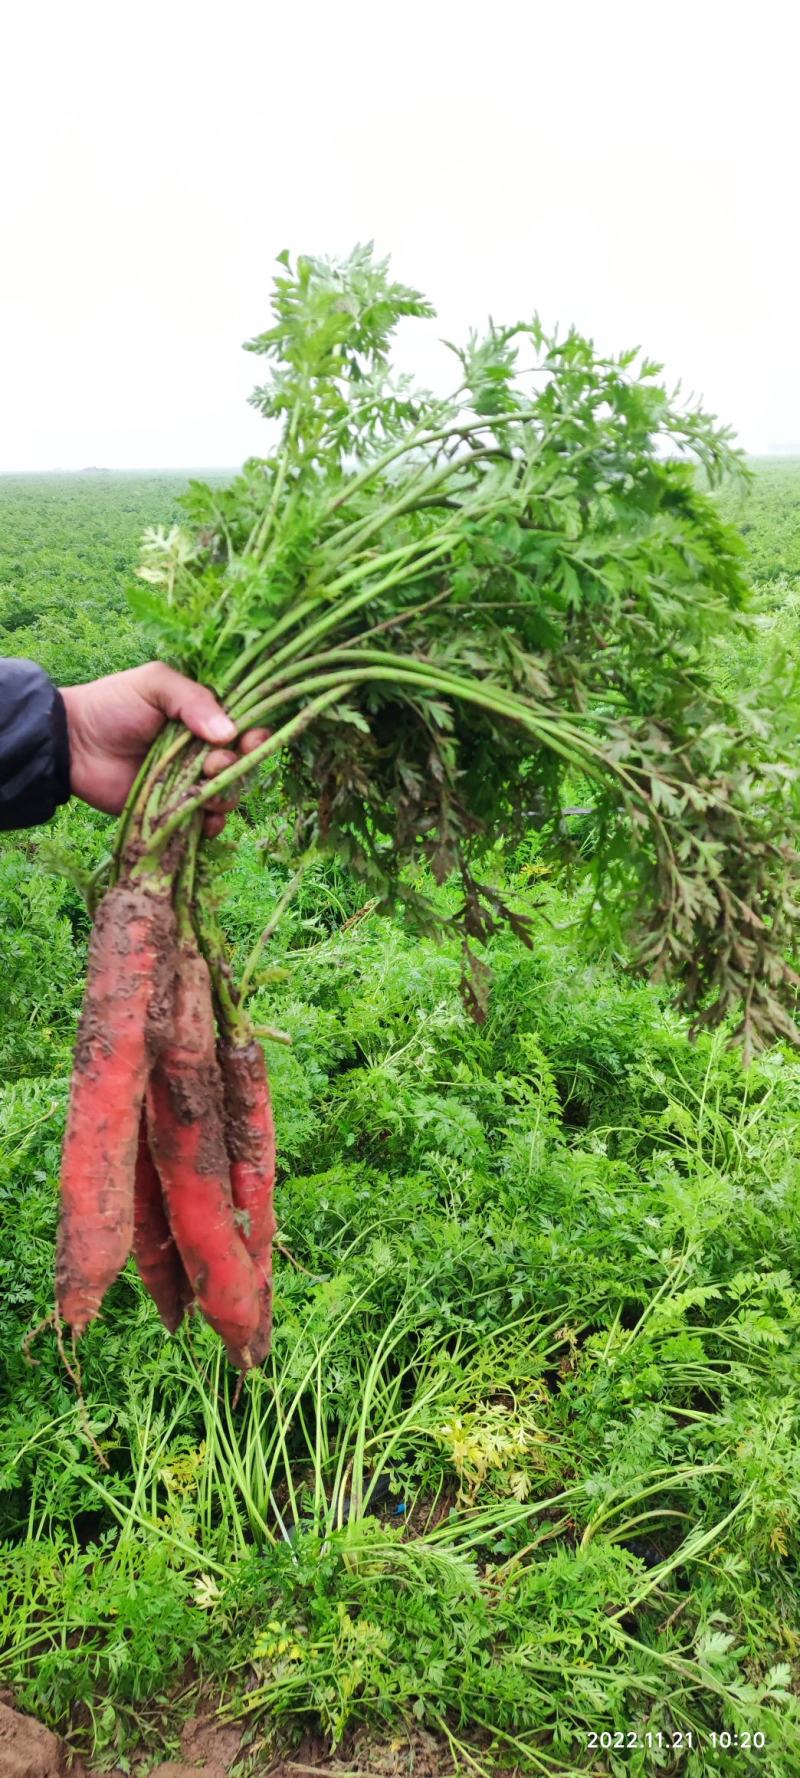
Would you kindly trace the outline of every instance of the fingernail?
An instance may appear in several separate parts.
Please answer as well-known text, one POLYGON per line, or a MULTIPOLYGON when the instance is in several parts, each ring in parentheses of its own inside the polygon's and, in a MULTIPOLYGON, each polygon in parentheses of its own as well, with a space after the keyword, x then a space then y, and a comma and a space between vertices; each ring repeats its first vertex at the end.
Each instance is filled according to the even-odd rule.
POLYGON ((210 718, 207 727, 207 733, 209 740, 220 742, 231 741, 236 735, 236 726, 232 719, 221 713, 210 718))

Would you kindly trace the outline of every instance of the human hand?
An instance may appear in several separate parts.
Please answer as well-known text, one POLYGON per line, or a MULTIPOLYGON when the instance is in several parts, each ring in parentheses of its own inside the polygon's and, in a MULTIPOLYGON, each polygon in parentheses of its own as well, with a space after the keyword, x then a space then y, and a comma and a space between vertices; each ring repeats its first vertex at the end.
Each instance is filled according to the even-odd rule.
MULTIPOLYGON (((155 662, 75 687, 62 688, 70 744, 70 776, 72 792, 93 807, 110 814, 120 813, 148 750, 168 719, 181 720, 196 737, 212 746, 204 765, 205 776, 212 777, 260 744, 269 735, 266 729, 252 729, 237 741, 235 725, 225 713, 211 691, 161 663, 155 662)), ((209 838, 219 833, 238 797, 211 799, 206 805, 204 831, 209 838)))

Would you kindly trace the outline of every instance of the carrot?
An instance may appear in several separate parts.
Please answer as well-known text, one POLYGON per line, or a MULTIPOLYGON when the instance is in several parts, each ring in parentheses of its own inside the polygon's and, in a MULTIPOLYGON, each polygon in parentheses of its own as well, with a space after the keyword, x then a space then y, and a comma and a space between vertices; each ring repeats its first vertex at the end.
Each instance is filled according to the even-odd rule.
POLYGON ((229 1159, 232 1194, 244 1241, 257 1269, 262 1315, 257 1339, 258 1363, 266 1356, 271 1343, 272 1321, 272 1241, 277 1226, 272 1205, 276 1163, 275 1132, 266 1066, 261 1046, 252 1039, 247 1045, 224 1042, 218 1047, 225 1092, 225 1140, 229 1159))
POLYGON ((148 1125, 151 1149, 161 1182, 169 1222, 187 1277, 205 1316, 222 1337, 232 1362, 246 1369, 254 1362, 252 1348, 261 1319, 256 1273, 236 1225, 222 1122, 222 1081, 216 1053, 210 978, 206 963, 190 943, 179 946, 172 1035, 155 1066, 148 1085, 148 1125))
POLYGON ((161 1184, 151 1153, 144 1107, 141 1118, 135 1176, 133 1250, 139 1274, 155 1303, 162 1321, 170 1332, 176 1332, 183 1318, 184 1311, 193 1294, 168 1222, 162 1196, 161 1184))
POLYGON ((87 986, 77 1042, 61 1174, 61 1205, 57 1265, 57 1299, 61 1315, 79 1334, 97 1313, 105 1292, 123 1267, 132 1246, 134 1175, 142 1104, 149 1067, 166 1035, 171 967, 175 943, 174 916, 169 902, 140 888, 119 885, 108 892, 100 905, 90 940, 87 986))

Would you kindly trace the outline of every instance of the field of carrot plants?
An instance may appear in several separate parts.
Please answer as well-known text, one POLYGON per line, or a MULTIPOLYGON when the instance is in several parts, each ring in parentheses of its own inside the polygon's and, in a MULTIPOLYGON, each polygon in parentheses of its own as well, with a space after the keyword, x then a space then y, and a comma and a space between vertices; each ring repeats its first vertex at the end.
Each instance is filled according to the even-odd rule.
MULTIPOLYGON (((572 876, 557 881, 535 826, 495 868, 494 883, 533 924, 530 949, 506 928, 489 934, 486 1021, 475 1024, 464 1005, 461 937, 427 938, 401 919, 386 920, 345 858, 312 858, 290 903, 294 864, 288 820, 267 774, 214 844, 223 888, 217 915, 237 969, 285 901, 256 973, 252 1016, 292 1037, 265 1045, 280 1143, 271 1356, 239 1382, 212 1330, 195 1315, 171 1338, 129 1264, 81 1341, 82 1403, 50 1328, 28 1339, 52 1308, 60 1154, 89 929, 81 886, 109 851, 111 822, 73 802, 45 829, 0 841, 0 1693, 59 1733, 92 1770, 144 1774, 179 1748, 183 1723, 199 1713, 235 1726, 231 1771, 252 1778, 278 1760, 351 1772, 613 1774, 795 1776, 800 1764, 800 1061, 788 1042, 771 1043, 744 1070, 727 1023, 692 1040, 668 990, 640 980, 612 940, 590 947, 584 929, 596 836, 585 781, 576 781, 572 876)), ((125 603, 145 526, 171 526, 184 476, 91 475, 0 479, 0 653, 33 657, 65 685, 148 659, 149 642, 125 603)), ((713 673, 744 697, 754 665, 797 653, 800 594, 800 462, 757 463, 752 488, 719 497, 744 536, 758 622, 746 646, 720 646, 713 673)), ((464 894, 447 876, 423 886, 445 917, 464 894)))

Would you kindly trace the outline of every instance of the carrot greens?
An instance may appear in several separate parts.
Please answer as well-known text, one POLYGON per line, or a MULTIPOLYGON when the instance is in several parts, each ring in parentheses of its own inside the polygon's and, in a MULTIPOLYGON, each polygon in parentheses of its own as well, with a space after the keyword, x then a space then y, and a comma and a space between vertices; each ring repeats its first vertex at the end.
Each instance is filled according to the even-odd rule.
POLYGON ((271 739, 209 786, 202 781, 202 751, 184 736, 166 737, 154 757, 142 818, 128 823, 118 858, 157 859, 208 799, 268 759, 277 761, 276 793, 295 811, 298 851, 312 844, 338 853, 385 909, 402 903, 425 924, 435 920, 408 865, 425 861, 439 880, 456 871, 464 883, 465 986, 480 1013, 484 990, 471 947, 513 913, 480 877, 482 860, 535 824, 553 864, 569 864, 573 848, 563 811, 583 780, 594 810, 594 911, 654 976, 668 975, 702 1021, 717 1022, 738 1008, 746 1046, 790 1034, 795 978, 785 956, 793 924, 797 859, 790 839, 797 770, 772 751, 766 692, 726 700, 711 675, 715 650, 750 627, 740 535, 723 522, 710 492, 727 476, 747 474, 729 433, 698 407, 685 407, 658 382, 661 367, 632 352, 604 358, 579 332, 549 335, 537 319, 472 335, 456 355, 458 386, 449 399, 433 398, 390 369, 391 336, 400 319, 432 315, 420 294, 395 281, 369 248, 358 248, 343 264, 282 255, 268 329, 249 343, 268 371, 252 399, 274 431, 269 454, 250 461, 226 489, 193 482, 184 500, 187 525, 147 533, 135 609, 170 660, 215 686, 240 729, 268 723, 271 739))

